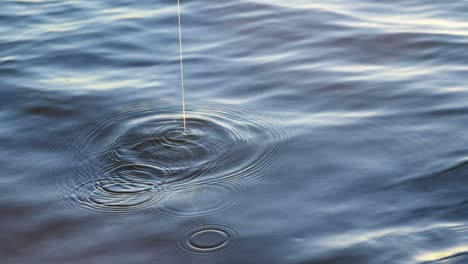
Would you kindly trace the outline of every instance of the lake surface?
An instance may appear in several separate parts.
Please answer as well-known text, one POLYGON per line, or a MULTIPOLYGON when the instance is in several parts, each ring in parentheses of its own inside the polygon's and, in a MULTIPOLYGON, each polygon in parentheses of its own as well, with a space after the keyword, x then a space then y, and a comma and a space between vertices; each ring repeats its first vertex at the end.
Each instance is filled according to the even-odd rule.
POLYGON ((180 75, 176 1, 2 0, 0 12, 0 264, 49 264, 258 263, 299 264, 468 263, 468 21, 468 0, 324 1, 290 0, 181 1, 187 116, 187 132, 182 127, 180 75))

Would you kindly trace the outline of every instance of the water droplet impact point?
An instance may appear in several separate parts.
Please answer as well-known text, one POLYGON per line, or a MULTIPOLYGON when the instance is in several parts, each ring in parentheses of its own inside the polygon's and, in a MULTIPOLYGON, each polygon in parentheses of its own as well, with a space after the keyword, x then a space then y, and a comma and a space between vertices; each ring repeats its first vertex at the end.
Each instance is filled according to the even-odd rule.
POLYGON ((202 225, 186 231, 182 233, 176 244, 177 248, 188 254, 209 254, 207 255, 216 254, 221 254, 229 250, 237 244, 238 233, 231 227, 223 225, 202 225))
POLYGON ((209 230, 203 230, 193 233, 189 239, 189 244, 193 249, 201 251, 210 251, 215 250, 222 247, 227 243, 229 239, 229 235, 224 231, 215 229, 209 230))

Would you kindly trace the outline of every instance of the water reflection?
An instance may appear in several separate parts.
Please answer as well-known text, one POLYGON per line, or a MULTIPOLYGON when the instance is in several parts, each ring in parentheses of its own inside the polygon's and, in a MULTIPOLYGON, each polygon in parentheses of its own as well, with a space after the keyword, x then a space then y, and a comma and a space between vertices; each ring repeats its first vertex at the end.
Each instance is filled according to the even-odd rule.
POLYGON ((3 1, 0 10, 0 232, 5 238, 0 244, 0 262, 8 264, 25 263, 116 263, 278 263, 285 264, 360 263, 467 263, 468 204, 466 197, 468 98, 466 1, 398 0, 392 2, 331 0, 326 2, 301 0, 182 1, 184 34, 185 76, 189 134, 182 133, 181 121, 177 21, 175 1, 15 1, 3 1))

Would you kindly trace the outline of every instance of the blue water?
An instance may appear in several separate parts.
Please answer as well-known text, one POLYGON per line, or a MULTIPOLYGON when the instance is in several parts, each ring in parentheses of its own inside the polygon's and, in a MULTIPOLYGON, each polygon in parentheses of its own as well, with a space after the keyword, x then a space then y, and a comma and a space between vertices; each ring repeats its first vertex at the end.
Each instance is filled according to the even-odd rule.
POLYGON ((404 0, 389 1, 289 0, 181 1, 187 116, 187 130, 184 134, 182 124, 176 1, 2 0, 0 7, 0 243, 0 264, 47 264, 262 263, 299 264, 468 263, 468 133, 468 21, 468 1, 404 0))

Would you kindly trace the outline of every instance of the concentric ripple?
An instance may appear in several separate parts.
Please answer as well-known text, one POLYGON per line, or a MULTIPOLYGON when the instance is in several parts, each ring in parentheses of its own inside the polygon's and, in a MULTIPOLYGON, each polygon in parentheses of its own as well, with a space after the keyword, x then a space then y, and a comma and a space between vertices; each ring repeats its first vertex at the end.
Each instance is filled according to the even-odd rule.
POLYGON ((235 201, 228 198, 228 195, 236 190, 234 186, 227 184, 210 184, 198 184, 183 186, 173 190, 167 194, 167 202, 164 206, 154 209, 157 213, 172 217, 183 218, 195 218, 200 216, 215 215, 223 212, 235 205, 235 201))
POLYGON ((180 238, 176 244, 176 248, 186 253, 193 254, 220 254, 230 249, 236 245, 238 237, 238 234, 235 229, 224 225, 201 225, 182 233, 180 238))
POLYGON ((278 117, 273 118, 256 114, 229 106, 215 105, 189 109, 187 117, 187 132, 183 131, 178 108, 155 109, 151 108, 126 108, 112 115, 102 117, 77 130, 66 143, 75 156, 70 162, 70 172, 61 183, 62 193, 71 199, 60 198, 72 207, 103 212, 127 212, 137 209, 149 209, 164 215, 178 217, 188 217, 218 213, 230 208, 234 203, 227 194, 256 183, 271 182, 278 179, 267 177, 266 171, 280 163, 284 145, 290 135, 289 131, 277 125, 278 117))
POLYGON ((85 182, 81 185, 75 188, 72 193, 72 199, 84 206, 89 207, 89 209, 102 210, 125 211, 129 208, 141 208, 154 203, 161 199, 160 190, 158 187, 150 183, 136 182, 130 182, 122 180, 117 180, 103 179, 101 180, 91 181, 85 182))

